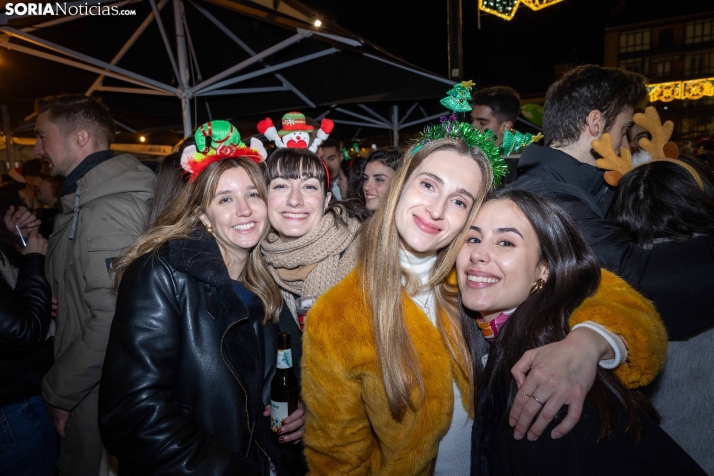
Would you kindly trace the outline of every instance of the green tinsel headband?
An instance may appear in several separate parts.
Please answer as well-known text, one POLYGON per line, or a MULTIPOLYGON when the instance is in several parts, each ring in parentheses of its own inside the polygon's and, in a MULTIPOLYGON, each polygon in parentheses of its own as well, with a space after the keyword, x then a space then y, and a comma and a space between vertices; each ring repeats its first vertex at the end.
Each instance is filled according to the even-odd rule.
MULTIPOLYGON (((542 138, 541 133, 536 136, 511 130, 506 130, 500 147, 495 144, 497 137, 489 130, 482 132, 465 122, 458 121, 456 115, 452 114, 449 118, 442 116, 438 125, 428 125, 421 133, 421 139, 418 139, 419 145, 415 148, 414 152, 418 151, 425 143, 438 139, 451 138, 463 141, 470 147, 478 147, 484 152, 492 167, 493 173, 493 186, 499 186, 508 172, 508 167, 503 157, 519 152, 528 145, 542 138)), ((466 112, 472 109, 470 105, 471 97, 469 92, 475 84, 470 81, 465 81, 455 85, 448 93, 448 97, 441 100, 441 104, 455 112, 466 112)))
POLYGON ((432 125, 428 125, 421 133, 421 139, 418 140, 419 144, 414 152, 418 151, 424 144, 436 140, 447 138, 451 138, 463 141, 471 148, 477 147, 483 151, 491 165, 493 172, 493 182, 494 186, 498 186, 506 175, 508 171, 508 166, 503 158, 500 148, 495 144, 496 136, 489 130, 482 132, 472 126, 468 122, 459 122, 454 114, 449 117, 442 117, 440 124, 432 125))

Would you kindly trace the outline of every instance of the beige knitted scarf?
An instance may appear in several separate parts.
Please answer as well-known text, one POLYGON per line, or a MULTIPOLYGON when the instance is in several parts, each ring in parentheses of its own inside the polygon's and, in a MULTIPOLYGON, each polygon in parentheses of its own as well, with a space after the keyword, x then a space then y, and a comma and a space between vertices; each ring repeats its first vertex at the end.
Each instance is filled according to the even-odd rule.
MULTIPOLYGON (((341 210, 342 216, 346 218, 347 226, 343 224, 336 225, 336 217, 331 213, 326 213, 316 227, 305 235, 293 241, 285 242, 275 233, 271 233, 261 246, 262 254, 276 282, 281 289, 298 296, 320 295, 341 281, 356 266, 357 258, 356 234, 360 226, 359 220, 347 216, 346 211, 341 210)), ((294 314, 294 303, 287 303, 294 314)))

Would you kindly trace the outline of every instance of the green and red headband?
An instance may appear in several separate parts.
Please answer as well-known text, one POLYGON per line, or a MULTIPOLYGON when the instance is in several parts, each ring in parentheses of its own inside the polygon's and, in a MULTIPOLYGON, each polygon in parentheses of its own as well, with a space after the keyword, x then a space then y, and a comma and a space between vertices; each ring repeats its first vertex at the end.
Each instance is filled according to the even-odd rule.
POLYGON ((245 158, 260 164, 267 156, 263 143, 253 137, 248 147, 241 140, 239 131, 229 121, 220 120, 207 122, 199 127, 194 134, 196 145, 192 145, 185 148, 182 154, 181 161, 182 168, 190 174, 189 182, 193 182, 207 166, 218 160, 229 158, 245 158))

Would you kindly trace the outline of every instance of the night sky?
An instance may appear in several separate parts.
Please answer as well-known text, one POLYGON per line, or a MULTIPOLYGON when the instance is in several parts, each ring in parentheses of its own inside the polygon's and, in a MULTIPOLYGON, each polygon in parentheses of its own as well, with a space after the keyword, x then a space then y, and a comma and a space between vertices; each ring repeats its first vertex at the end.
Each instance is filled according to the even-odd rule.
MULTIPOLYGON (((521 5, 512 21, 508 21, 483 13, 478 29, 477 0, 463 0, 464 79, 473 79, 479 88, 500 84, 513 86, 525 100, 542 97, 550 83, 556 79, 556 65, 603 64, 605 28, 714 10, 714 0, 568 0, 535 12, 521 5)), ((408 62, 447 77, 447 19, 446 1, 404 0, 300 0, 313 9, 328 29, 331 23, 351 31, 408 62)), ((83 93, 97 75, 0 48, 0 102, 8 105, 12 124, 18 124, 31 112, 34 98, 57 93, 83 93)), ((369 62, 348 61, 330 62, 332 57, 324 57, 324 63, 312 62, 289 69, 309 84, 295 84, 319 104, 326 103, 321 84, 336 85, 344 98, 370 96, 359 89, 365 85, 392 90, 414 85, 414 79, 369 70, 369 62)), ((38 35, 108 62, 149 10, 148 1, 134 4, 140 15, 121 19, 114 17, 84 18, 62 26, 50 28, 38 35)), ((136 129, 158 128, 179 130, 180 105, 175 97, 130 95, 104 92, 102 96, 116 118, 136 129)), ((237 48, 223 48, 228 42, 200 15, 189 8, 191 27, 204 76, 209 77, 245 59, 247 55, 237 48)), ((177 85, 157 28, 150 27, 119 65, 167 84, 177 85)), ((303 102, 288 92, 288 101, 277 95, 220 96, 213 100, 212 113, 217 117, 246 119, 252 126, 255 110, 278 112, 291 108, 302 108, 303 102)), ((275 28, 284 37, 289 32, 256 20, 236 26, 255 51, 275 44, 275 28)), ((302 50, 319 47, 303 42, 269 58, 276 63, 311 51, 302 50)), ((204 108, 194 103, 195 123, 208 120, 204 108)), ((166 9, 163 16, 170 35, 172 26, 170 9, 166 9)), ((105 85, 127 85, 107 78, 105 85)), ((246 87, 262 86, 257 78, 246 87)), ((221 17, 230 25, 230 16, 223 12, 221 17)), ((28 17, 28 24, 38 21, 28 17)))
MULTIPOLYGON (((714 3, 710 0, 568 0, 535 12, 521 4, 513 20, 506 21, 489 14, 481 14, 481 29, 478 29, 477 0, 463 0, 463 34, 465 79, 473 79, 479 87, 504 84, 514 87, 524 96, 541 94, 555 78, 554 65, 561 63, 585 64, 590 63, 603 64, 604 29, 608 27, 680 16, 698 12, 714 10, 714 3)), ((447 75, 447 48, 446 1, 366 0, 302 0, 330 21, 336 21, 342 26, 380 45, 409 62, 443 75, 447 75)))

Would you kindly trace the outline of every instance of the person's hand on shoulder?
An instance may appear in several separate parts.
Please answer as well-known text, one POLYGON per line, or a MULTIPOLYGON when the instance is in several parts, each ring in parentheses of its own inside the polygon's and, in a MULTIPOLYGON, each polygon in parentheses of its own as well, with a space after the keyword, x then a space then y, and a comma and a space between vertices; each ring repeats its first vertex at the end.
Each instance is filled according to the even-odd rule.
POLYGON ((555 439, 560 437, 572 430, 580 418, 586 396, 594 382, 600 360, 611 358, 615 354, 607 341, 597 333, 587 328, 574 329, 564 340, 527 351, 511 370, 513 376, 519 388, 519 392, 515 398, 509 417, 509 425, 514 428, 514 439, 519 440, 525 436, 531 441, 536 440, 564 405, 568 405, 568 413, 561 423, 553 429, 550 436, 555 439))

